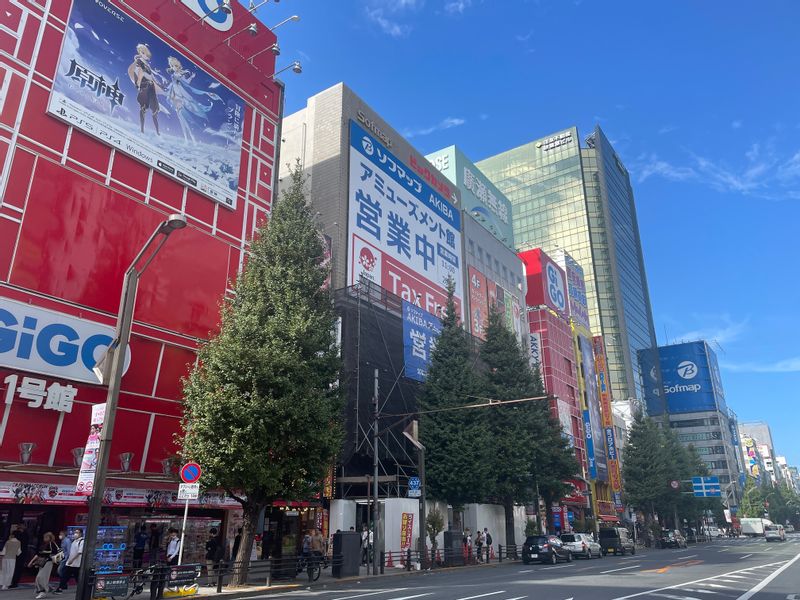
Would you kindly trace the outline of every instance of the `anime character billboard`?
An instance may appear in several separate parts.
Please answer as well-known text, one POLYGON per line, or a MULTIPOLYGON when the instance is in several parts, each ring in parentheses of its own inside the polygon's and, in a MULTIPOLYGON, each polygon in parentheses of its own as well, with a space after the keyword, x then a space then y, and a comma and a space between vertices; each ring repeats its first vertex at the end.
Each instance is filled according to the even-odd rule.
POLYGON ((244 101, 112 4, 90 0, 74 0, 48 108, 49 113, 230 208, 235 210, 238 183, 244 114, 244 101))

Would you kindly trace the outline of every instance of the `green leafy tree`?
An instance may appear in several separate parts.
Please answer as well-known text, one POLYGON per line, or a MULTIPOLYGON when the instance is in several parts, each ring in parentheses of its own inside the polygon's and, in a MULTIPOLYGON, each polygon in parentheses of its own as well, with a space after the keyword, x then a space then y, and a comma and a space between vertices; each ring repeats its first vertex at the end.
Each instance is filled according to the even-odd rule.
POLYGON ((667 458, 663 447, 664 438, 658 425, 651 419, 640 414, 635 419, 629 433, 629 437, 625 450, 625 460, 623 466, 623 476, 625 483, 625 495, 627 502, 645 514, 645 531, 652 535, 655 514, 665 506, 665 499, 670 496, 670 476, 674 471, 667 458))
POLYGON ((425 529, 431 543, 431 564, 436 564, 436 558, 437 544, 436 539, 439 533, 444 530, 445 522, 444 516, 438 508, 435 508, 429 512, 426 518, 425 529))
POLYGON ((748 476, 747 475, 741 501, 739 507, 739 516, 747 518, 758 518, 763 517, 763 504, 764 500, 762 494, 761 489, 757 484, 755 478, 748 476))
POLYGON ((197 364, 184 383, 185 411, 180 442, 184 458, 198 461, 204 468, 203 483, 206 488, 221 488, 241 503, 244 513, 243 533, 237 559, 246 565, 231 583, 244 584, 259 512, 279 498, 302 499, 316 493, 341 444, 340 395, 335 383, 341 367, 334 335, 335 318, 330 293, 324 284, 328 273, 321 263, 323 247, 305 198, 303 176, 298 166, 292 171, 290 187, 274 207, 269 224, 259 231, 251 246, 245 270, 237 280, 233 298, 222 303, 220 332, 201 347, 197 364))
POLYGON ((474 402, 479 390, 479 382, 476 372, 476 356, 471 343, 460 324, 454 300, 454 284, 451 279, 448 283, 448 296, 442 323, 442 329, 431 357, 431 364, 419 398, 420 411, 437 411, 420 415, 420 438, 426 449, 426 481, 430 498, 445 500, 454 506, 485 500, 483 484, 488 475, 486 455, 491 449, 485 429, 480 427, 480 409, 451 410, 474 402))
MULTIPOLYGON (((489 464, 489 476, 485 483, 487 494, 504 506, 506 538, 509 545, 515 545, 514 520, 514 505, 532 502, 536 497, 536 483, 540 491, 560 498, 567 490, 564 480, 576 474, 579 468, 574 453, 561 433, 560 424, 552 418, 547 400, 543 399, 505 405, 501 402, 483 412, 484 429, 489 433, 491 450, 485 454, 489 464)), ((484 395, 489 398, 502 401, 544 396, 540 378, 531 367, 527 357, 514 335, 507 327, 503 315, 492 306, 489 316, 485 342, 481 347, 480 356, 485 368, 482 385, 484 395)))

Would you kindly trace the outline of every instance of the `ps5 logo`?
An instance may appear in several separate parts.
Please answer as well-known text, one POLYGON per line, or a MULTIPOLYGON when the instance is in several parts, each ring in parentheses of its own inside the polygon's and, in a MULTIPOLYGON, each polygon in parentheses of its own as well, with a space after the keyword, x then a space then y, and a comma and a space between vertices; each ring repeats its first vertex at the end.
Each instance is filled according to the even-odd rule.
POLYGON ((698 371, 696 364, 691 361, 682 361, 677 368, 677 372, 680 377, 684 379, 693 379, 697 375, 698 371))
POLYGON ((229 2, 223 2, 223 0, 181 0, 183 4, 187 7, 205 22, 219 31, 225 32, 231 29, 233 24, 233 16, 229 2))

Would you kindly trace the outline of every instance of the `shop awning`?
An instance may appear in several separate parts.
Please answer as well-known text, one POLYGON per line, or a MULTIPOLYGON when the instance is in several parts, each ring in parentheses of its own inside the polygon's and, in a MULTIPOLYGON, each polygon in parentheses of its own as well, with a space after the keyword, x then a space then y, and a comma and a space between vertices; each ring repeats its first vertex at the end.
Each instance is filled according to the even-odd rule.
POLYGON ((607 522, 618 522, 619 520, 619 516, 603 515, 602 514, 597 516, 600 521, 607 522))

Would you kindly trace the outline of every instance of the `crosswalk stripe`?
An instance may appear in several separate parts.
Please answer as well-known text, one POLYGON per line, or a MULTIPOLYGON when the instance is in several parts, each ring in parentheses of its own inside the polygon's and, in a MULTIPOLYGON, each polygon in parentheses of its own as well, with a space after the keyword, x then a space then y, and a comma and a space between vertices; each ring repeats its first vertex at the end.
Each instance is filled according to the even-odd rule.
MULTIPOLYGON (((497 591, 473 596, 460 598, 456 600, 473 600, 473 599, 505 593, 505 592, 506 591, 502 590, 501 591, 497 591)), ((394 600, 408 600, 406 599, 391 599, 394 600)))
POLYGON ((375 591, 371 592, 358 594, 356 595, 346 596, 334 599, 335 600, 351 600, 359 598, 382 594, 394 593, 397 592, 404 591, 409 588, 391 588, 391 589, 375 591))
POLYGON ((693 588, 681 588, 687 591, 693 593, 708 594, 715 595, 720 593, 712 590, 699 589, 693 588))
POLYGON ((396 598, 392 598, 389 600, 410 600, 416 598, 418 598, 431 595, 434 593, 432 592, 428 592, 430 593, 425 593, 407 596, 396 598))

